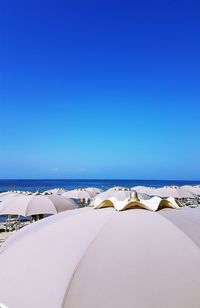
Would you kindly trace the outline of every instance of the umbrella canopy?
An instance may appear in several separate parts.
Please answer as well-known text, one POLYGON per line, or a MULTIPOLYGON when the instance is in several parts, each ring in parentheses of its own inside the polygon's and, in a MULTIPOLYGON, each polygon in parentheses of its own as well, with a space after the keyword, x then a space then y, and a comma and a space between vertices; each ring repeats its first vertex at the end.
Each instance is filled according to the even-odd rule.
POLYGON ((170 208, 178 209, 179 207, 178 203, 176 203, 175 199, 171 197, 171 198, 165 200, 160 198, 161 197, 154 197, 148 200, 139 200, 138 197, 137 193, 133 194, 135 195, 131 194, 131 196, 124 200, 120 201, 117 198, 113 197, 103 200, 96 198, 94 201, 94 208, 96 209, 108 207, 113 207, 118 211, 120 211, 133 208, 141 208, 153 211, 157 211, 159 209, 167 207, 170 208))
POLYGON ((138 196, 140 200, 149 200, 151 198, 148 194, 139 192, 137 192, 138 196))
POLYGON ((151 194, 151 195, 155 195, 157 196, 166 198, 167 197, 172 197, 181 199, 182 198, 196 198, 197 196, 193 193, 192 192, 179 187, 162 187, 154 190, 151 194))
POLYGON ((102 189, 101 189, 94 187, 89 187, 84 189, 88 192, 92 192, 96 194, 98 194, 102 192, 102 189))
MULTIPOLYGON (((110 189, 106 191, 97 195, 97 198, 102 200, 104 199, 108 199, 114 197, 121 201, 126 199, 126 198, 130 197, 131 193, 131 191, 127 190, 114 190, 110 189)), ((141 193, 139 193, 137 194, 139 199, 143 199, 146 200, 151 198, 146 194, 142 193, 141 193)))
POLYGON ((193 193, 197 195, 200 195, 200 186, 195 186, 185 185, 180 188, 182 188, 193 193))
POLYGON ((107 199, 113 197, 117 198, 119 200, 124 200, 128 197, 129 197, 131 192, 130 191, 122 190, 120 190, 110 189, 97 195, 97 198, 103 200, 103 199, 107 199))
POLYGON ((6 192, 0 193, 0 202, 7 200, 8 200, 14 197, 19 196, 19 193, 10 191, 6 192))
POLYGON ((150 195, 155 189, 156 188, 152 187, 138 186, 134 186, 136 187, 132 187, 131 190, 134 190, 138 192, 139 193, 144 193, 148 195, 150 195))
POLYGON ((115 186, 110 188, 107 190, 111 190, 114 191, 112 190, 121 191, 125 191, 123 190, 127 191, 131 190, 130 189, 126 187, 120 186, 115 186))
POLYGON ((51 308, 120 308, 124 307, 157 308, 179 307, 184 308, 199 308, 200 298, 199 286, 200 282, 200 209, 182 208, 178 210, 165 209, 157 212, 136 209, 117 212, 112 208, 97 210, 85 208, 58 214, 18 231, 4 243, 0 250, 0 270, 2 283, 0 290, 0 298, 2 303, 9 307, 22 308, 46 307, 51 308))
POLYGON ((80 190, 76 189, 78 190, 73 190, 63 193, 62 196, 65 197, 75 199, 89 199, 93 197, 94 195, 94 194, 84 190, 80 190))
POLYGON ((44 192, 42 193, 45 195, 49 193, 55 195, 61 195, 67 191, 67 190, 60 188, 55 188, 53 189, 47 190, 44 192))
POLYGON ((34 195, 30 196, 22 195, 3 202, 0 205, 0 215, 13 214, 15 215, 28 216, 40 214, 55 214, 59 212, 71 209, 74 209, 76 206, 74 202, 73 201, 60 196, 52 195, 47 196, 39 195, 34 195))
POLYGON ((22 191, 21 193, 25 195, 33 195, 33 193, 29 191, 22 191))

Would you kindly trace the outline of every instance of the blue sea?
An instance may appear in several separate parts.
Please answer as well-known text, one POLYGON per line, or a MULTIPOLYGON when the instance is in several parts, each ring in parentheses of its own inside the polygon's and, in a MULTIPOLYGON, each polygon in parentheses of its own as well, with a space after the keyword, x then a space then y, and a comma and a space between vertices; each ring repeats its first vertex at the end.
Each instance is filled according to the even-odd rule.
POLYGON ((54 188, 64 188, 70 190, 70 189, 92 187, 96 187, 100 188, 104 190, 108 189, 114 186, 122 186, 130 188, 134 186, 140 185, 145 186, 161 187, 167 185, 196 185, 200 184, 200 181, 192 181, 170 180, 116 180, 118 179, 112 180, 107 179, 105 180, 92 179, 90 180, 82 180, 78 179, 74 180, 66 179, 67 180, 62 179, 56 180, 35 180, 37 179, 31 180, 16 180, 0 180, 0 192, 11 190, 22 190, 34 192, 37 191, 43 192, 43 191, 54 188))

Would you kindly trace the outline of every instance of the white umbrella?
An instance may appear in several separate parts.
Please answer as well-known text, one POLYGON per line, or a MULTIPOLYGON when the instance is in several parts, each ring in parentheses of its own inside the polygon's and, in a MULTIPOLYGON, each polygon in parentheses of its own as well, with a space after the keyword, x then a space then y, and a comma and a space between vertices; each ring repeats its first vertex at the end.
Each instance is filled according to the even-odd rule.
POLYGON ((91 194, 88 192, 84 190, 79 190, 79 189, 77 190, 73 190, 63 193, 62 196, 65 197, 75 199, 91 199, 91 194))
MULTIPOLYGON (((96 197, 99 199, 108 199, 112 197, 114 197, 118 199, 119 200, 124 200, 131 195, 132 191, 128 190, 112 190, 110 189, 106 191, 97 195, 96 197)), ((139 199, 143 199, 146 200, 151 198, 146 194, 142 193, 141 193, 139 193, 137 194, 139 199)))
POLYGON ((129 191, 130 189, 126 187, 120 186, 113 186, 115 187, 111 187, 111 188, 107 190, 111 190, 114 191, 112 190, 121 191, 129 191))
POLYGON ((76 206, 74 202, 63 197, 54 195, 45 196, 41 195, 34 195, 30 196, 22 195, 3 202, 0 205, 0 215, 4 215, 11 214, 15 215, 28 216, 42 214, 55 214, 59 212, 75 208, 76 206))
POLYGON ((198 186, 185 185, 180 188, 182 188, 193 193, 197 195, 200 195, 200 186, 196 185, 198 186))
POLYGON ((67 191, 67 190, 60 188, 55 188, 53 189, 47 190, 44 192, 43 193, 44 195, 49 193, 55 195, 61 195, 67 191))
POLYGON ((6 192, 0 193, 0 200, 1 202, 6 200, 13 199, 11 198, 21 195, 19 193, 10 191, 8 192, 6 192))
POLYGON ((119 200, 115 197, 111 197, 107 199, 102 200, 102 199, 95 198, 94 203, 94 208, 96 209, 108 207, 114 207, 117 211, 121 211, 127 209, 136 208, 140 208, 147 209, 152 211, 156 211, 161 208, 167 207, 172 208, 179 208, 179 206, 176 202, 174 198, 170 198, 165 200, 160 198, 161 197, 154 197, 150 199, 146 200, 139 200, 137 193, 136 192, 129 195, 131 196, 124 200, 119 200))
POLYGON ((153 195, 161 197, 172 197, 181 199, 182 198, 196 198, 197 196, 193 193, 189 191, 179 187, 172 187, 166 186, 168 187, 163 187, 155 189, 151 195, 153 195))
POLYGON ((102 189, 101 189, 94 187, 88 187, 84 189, 88 192, 92 192, 96 194, 98 194, 102 192, 102 189))
POLYGON ((149 200, 151 198, 148 194, 140 192, 137 192, 138 196, 140 200, 149 200))
POLYGON ((139 186, 134 186, 136 187, 132 187, 131 190, 134 190, 138 192, 139 193, 144 193, 148 195, 152 194, 152 192, 156 189, 153 187, 139 186))
POLYGON ((29 226, 17 232, 4 243, 0 250, 0 270, 1 276, 0 301, 8 307, 21 308, 95 308, 120 308, 124 307, 153 308, 179 308, 199 308, 200 298, 199 286, 200 282, 200 209, 183 208, 179 210, 165 209, 155 213, 151 211, 136 209, 117 212, 112 208, 97 210, 90 208, 84 208, 59 214, 29 226))
POLYGON ((33 193, 29 191, 22 191, 22 194, 27 195, 33 195, 33 193))
POLYGON ((107 199, 111 197, 115 197, 119 200, 124 200, 128 197, 129 197, 131 192, 130 191, 122 190, 108 189, 110 190, 108 190, 97 195, 97 198, 103 200, 103 199, 107 199))

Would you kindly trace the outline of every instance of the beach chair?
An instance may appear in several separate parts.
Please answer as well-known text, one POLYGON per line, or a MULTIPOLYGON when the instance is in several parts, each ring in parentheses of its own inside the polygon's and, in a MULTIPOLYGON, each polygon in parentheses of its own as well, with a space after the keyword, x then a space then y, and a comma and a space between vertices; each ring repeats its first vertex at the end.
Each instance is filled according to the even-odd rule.
POLYGON ((6 227, 4 223, 0 223, 0 232, 5 232, 6 231, 6 227))
POLYGON ((16 231, 24 226, 25 225, 21 222, 20 217, 20 215, 8 215, 8 217, 5 224, 6 228, 6 231, 9 232, 16 231))

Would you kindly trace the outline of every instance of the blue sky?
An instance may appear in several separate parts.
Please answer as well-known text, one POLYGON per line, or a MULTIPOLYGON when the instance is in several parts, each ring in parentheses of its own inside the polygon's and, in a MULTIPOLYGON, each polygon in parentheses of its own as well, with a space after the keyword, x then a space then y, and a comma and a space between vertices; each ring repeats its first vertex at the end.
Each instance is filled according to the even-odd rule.
POLYGON ((199 139, 200 125, 200 5, 197 1, 112 1, 108 0, 94 1, 49 1, 38 0, 20 1, 9 0, 1 2, 0 19, 0 33, 1 37, 0 58, 1 71, 0 76, 0 178, 116 178, 139 179, 200 179, 200 143, 199 139))

